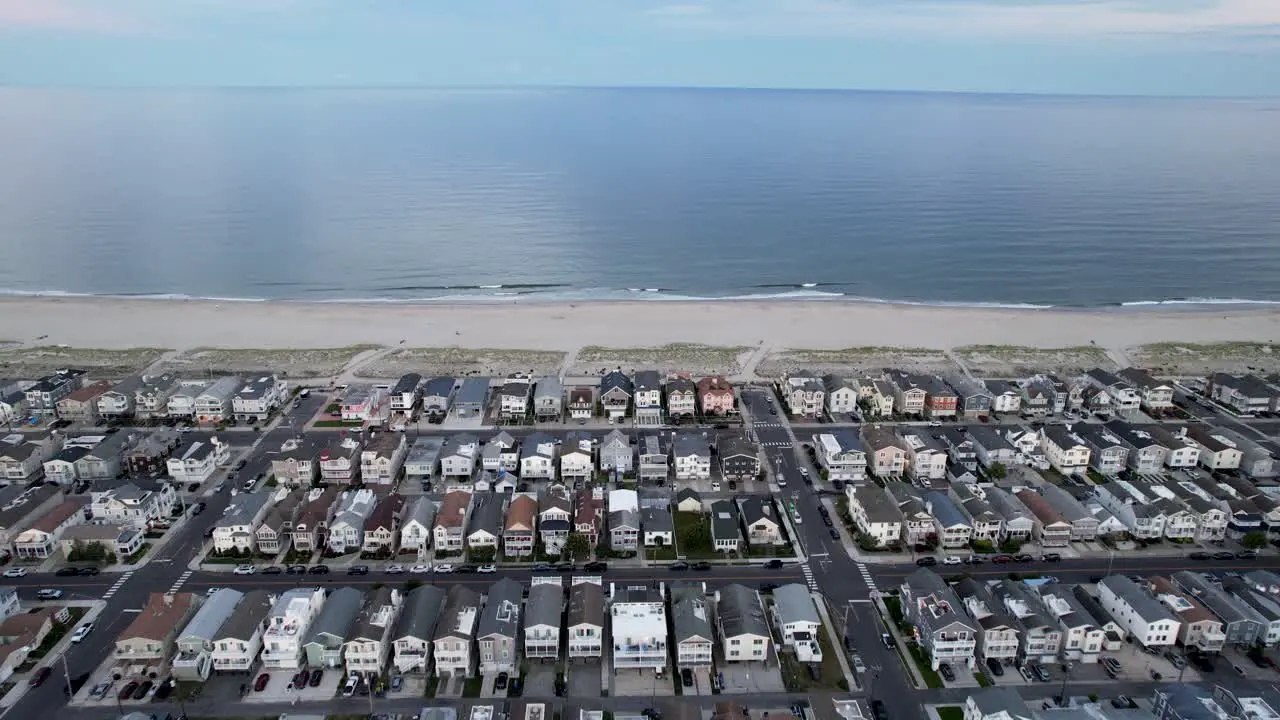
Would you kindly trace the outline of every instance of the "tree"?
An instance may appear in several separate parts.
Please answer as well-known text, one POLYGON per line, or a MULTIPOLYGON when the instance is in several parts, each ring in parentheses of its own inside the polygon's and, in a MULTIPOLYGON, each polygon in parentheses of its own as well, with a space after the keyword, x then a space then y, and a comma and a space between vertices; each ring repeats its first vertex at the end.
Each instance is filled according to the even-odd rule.
POLYGON ((571 561, 575 560, 580 557, 586 558, 590 551, 590 547, 587 536, 577 533, 573 533, 568 536, 562 550, 562 556, 571 561))
POLYGON ((1002 463, 996 462, 990 465, 988 469, 988 475, 994 479, 1004 479, 1007 475, 1007 468, 1002 463))
POLYGON ((1267 543, 1266 534, 1260 531, 1245 533, 1241 541, 1242 545, 1247 548, 1256 550, 1265 547, 1267 543))

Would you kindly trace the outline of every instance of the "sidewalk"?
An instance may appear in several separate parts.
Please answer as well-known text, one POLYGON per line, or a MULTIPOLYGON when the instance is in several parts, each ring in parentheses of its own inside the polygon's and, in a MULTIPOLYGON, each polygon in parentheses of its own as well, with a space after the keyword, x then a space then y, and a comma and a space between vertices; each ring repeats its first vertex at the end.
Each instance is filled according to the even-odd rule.
MULTIPOLYGON (((68 628, 68 632, 63 637, 36 665, 33 671, 39 667, 48 666, 54 668, 54 675, 50 676, 48 682, 65 686, 68 680, 66 676, 66 668, 61 660, 70 647, 73 628, 68 628)), ((32 608, 62 605, 69 607, 87 607, 86 614, 78 621, 77 626, 97 620, 107 606, 105 601, 96 600, 92 601, 73 601, 62 603, 30 603, 32 608)), ((14 679, 17 684, 0 701, 0 708, 6 710, 19 702, 30 688, 28 681, 30 673, 14 679)))
POLYGON ((844 652, 844 644, 835 636, 835 626, 829 614, 825 597, 818 592, 811 592, 811 596, 823 621, 829 643, 837 659, 848 688, 852 689, 859 686, 850 668, 844 652))
POLYGON ((873 600, 876 611, 880 613, 884 626, 894 638, 896 643, 895 654, 903 665, 912 682, 917 689, 925 689, 927 686, 907 648, 907 642, 895 625, 889 612, 884 604, 882 596, 877 595, 873 600))

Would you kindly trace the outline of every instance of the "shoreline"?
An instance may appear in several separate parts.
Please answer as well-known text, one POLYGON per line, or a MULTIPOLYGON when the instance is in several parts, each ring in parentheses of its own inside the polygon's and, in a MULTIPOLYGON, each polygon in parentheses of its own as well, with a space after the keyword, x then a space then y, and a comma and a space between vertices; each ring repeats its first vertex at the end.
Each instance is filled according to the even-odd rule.
POLYGON ((631 348, 686 343, 720 346, 831 349, 868 346, 947 349, 976 345, 1052 348, 1091 345, 1112 350, 1165 342, 1203 343, 1280 341, 1280 306, 1146 306, 1117 308, 992 308, 872 303, 838 299, 750 301, 636 301, 608 300, 573 303, 432 303, 170 300, 91 297, 0 297, 0 340, 28 345, 67 345, 83 348, 161 347, 180 350, 202 347, 239 348, 328 348, 367 343, 390 346, 492 348, 572 351, 585 346, 631 348))

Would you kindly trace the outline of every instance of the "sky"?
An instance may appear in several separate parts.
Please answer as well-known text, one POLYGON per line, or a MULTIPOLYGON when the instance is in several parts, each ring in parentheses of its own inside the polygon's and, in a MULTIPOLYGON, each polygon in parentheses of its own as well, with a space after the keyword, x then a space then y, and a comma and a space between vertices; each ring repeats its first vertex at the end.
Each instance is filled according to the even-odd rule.
POLYGON ((1194 96, 1280 96, 1280 0, 593 0, 0 0, 0 84, 25 86, 180 87, 237 86, 692 86, 1194 96))

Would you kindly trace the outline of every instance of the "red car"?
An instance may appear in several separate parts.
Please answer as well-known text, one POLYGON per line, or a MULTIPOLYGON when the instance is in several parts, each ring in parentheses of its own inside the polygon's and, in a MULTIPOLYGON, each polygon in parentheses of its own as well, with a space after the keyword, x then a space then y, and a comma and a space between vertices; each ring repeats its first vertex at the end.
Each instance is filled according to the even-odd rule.
POLYGON ((270 675, 267 673, 262 673, 257 678, 254 684, 254 689, 256 692, 260 692, 264 690, 270 679, 270 675))
POLYGON ((1014 560, 1013 556, 1007 555, 998 555, 991 559, 993 563, 1001 564, 1013 562, 1014 560))
POLYGON ((29 681, 29 687, 38 687, 44 683, 50 675, 52 671, 51 667, 45 666, 34 672, 29 681))

